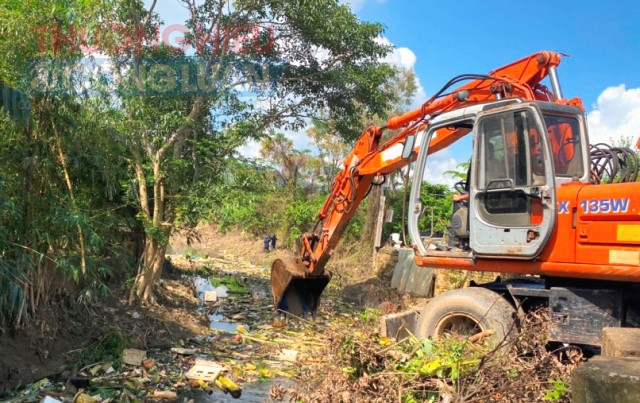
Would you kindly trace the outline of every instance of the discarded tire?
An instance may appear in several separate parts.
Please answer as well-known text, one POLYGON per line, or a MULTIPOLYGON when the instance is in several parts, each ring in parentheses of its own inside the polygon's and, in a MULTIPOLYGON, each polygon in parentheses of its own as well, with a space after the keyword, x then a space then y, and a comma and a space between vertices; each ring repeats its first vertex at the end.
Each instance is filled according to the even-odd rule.
POLYGON ((449 334, 470 337, 482 332, 486 333, 489 340, 495 345, 505 341, 509 342, 515 340, 517 333, 517 313, 513 306, 506 301, 503 297, 496 293, 487 289, 478 287, 472 287, 448 291, 429 301, 418 318, 416 329, 416 335, 420 338, 432 337, 437 340, 449 334), (494 334, 488 335, 491 330, 494 334))

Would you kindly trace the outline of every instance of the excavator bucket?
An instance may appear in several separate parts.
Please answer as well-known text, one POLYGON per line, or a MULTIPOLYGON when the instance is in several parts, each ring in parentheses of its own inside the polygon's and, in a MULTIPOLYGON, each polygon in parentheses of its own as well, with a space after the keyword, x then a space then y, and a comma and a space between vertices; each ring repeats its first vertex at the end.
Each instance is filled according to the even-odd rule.
POLYGON ((275 308, 279 311, 289 313, 298 316, 304 316, 309 312, 315 320, 317 310, 320 302, 320 297, 324 289, 331 279, 331 272, 325 271, 321 276, 311 276, 306 274, 305 266, 298 260, 291 261, 286 263, 281 259, 277 259, 272 263, 271 274, 271 284, 275 308))

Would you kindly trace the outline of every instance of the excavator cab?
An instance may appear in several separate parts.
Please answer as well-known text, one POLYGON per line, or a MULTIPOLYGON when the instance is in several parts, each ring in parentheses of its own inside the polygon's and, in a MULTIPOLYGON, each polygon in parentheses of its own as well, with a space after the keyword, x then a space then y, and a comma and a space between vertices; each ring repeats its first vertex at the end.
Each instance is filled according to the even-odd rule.
POLYGON ((420 240, 416 210, 410 212, 408 224, 414 247, 422 256, 436 256, 469 259, 486 256, 513 259, 533 259, 542 251, 551 235, 555 225, 556 209, 555 193, 556 173, 583 176, 582 159, 579 113, 576 108, 553 105, 554 115, 547 115, 538 102, 524 102, 509 100, 470 107, 446 113, 433 119, 420 147, 413 179, 409 206, 420 206, 419 195, 431 143, 441 128, 465 128, 472 124, 473 151, 469 179, 469 199, 468 210, 458 209, 452 219, 452 225, 461 239, 468 238, 468 245, 448 251, 434 251, 426 247, 420 240), (550 123, 548 132, 546 122, 550 123))

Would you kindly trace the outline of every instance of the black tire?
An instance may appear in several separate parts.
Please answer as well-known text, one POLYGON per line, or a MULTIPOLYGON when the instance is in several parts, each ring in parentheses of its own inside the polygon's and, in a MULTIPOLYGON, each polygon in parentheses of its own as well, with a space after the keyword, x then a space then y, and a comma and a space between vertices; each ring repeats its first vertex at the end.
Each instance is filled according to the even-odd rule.
POLYGON ((436 297, 428 302, 419 317, 416 328, 416 336, 421 339, 431 337, 437 340, 448 334, 455 333, 461 336, 472 336, 480 332, 491 330, 495 332, 488 340, 494 345, 507 341, 508 342, 514 341, 517 336, 517 313, 513 306, 497 293, 481 287, 472 287, 449 291, 436 297))

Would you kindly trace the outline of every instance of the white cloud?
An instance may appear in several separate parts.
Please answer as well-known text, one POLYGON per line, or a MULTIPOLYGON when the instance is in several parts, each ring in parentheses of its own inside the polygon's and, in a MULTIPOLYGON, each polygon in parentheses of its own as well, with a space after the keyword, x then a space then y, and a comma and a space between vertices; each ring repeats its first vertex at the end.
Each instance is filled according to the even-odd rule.
MULTIPOLYGON (((341 3, 349 5, 352 11, 356 12, 362 9, 367 1, 369 0, 341 0, 341 3)), ((380 4, 385 2, 387 0, 375 0, 375 4, 376 3, 380 4)))
POLYGON ((392 51, 386 56, 381 60, 384 62, 401 68, 408 69, 412 69, 415 65, 417 58, 414 52, 410 49, 406 47, 395 47, 387 37, 383 36, 374 39, 377 43, 389 46, 393 46, 392 51))
POLYGON ((598 97, 596 103, 591 107, 594 109, 587 114, 589 130, 589 139, 591 144, 602 143, 614 143, 624 138, 630 138, 634 144, 640 134, 640 88, 631 88, 627 89, 625 83, 617 86, 607 87, 598 97))
POLYGON ((416 74, 415 78, 416 82, 416 86, 417 86, 415 94, 414 94, 412 103, 410 107, 414 109, 415 109, 421 106, 427 99, 427 95, 425 90, 420 81, 419 77, 416 74))
POLYGON ((289 138, 293 143, 294 149, 299 150, 309 150, 313 152, 316 151, 312 141, 307 134, 307 130, 311 128, 311 122, 309 122, 308 126, 298 131, 284 130, 282 131, 288 139, 289 138))
MULTIPOLYGON (((281 132, 289 139, 293 142, 294 149, 299 150, 310 150, 313 154, 316 150, 311 139, 306 134, 308 127, 299 131, 283 130, 277 130, 277 132, 281 132)), ((237 149, 237 152, 245 158, 261 158, 260 154, 261 146, 260 142, 255 140, 248 140, 245 144, 237 149)))
POLYGON ((449 150, 446 149, 432 155, 428 156, 423 179, 429 183, 434 184, 444 184, 451 188, 459 179, 443 174, 447 171, 458 171, 457 165, 461 162, 449 155, 449 150))
MULTIPOLYGON (((394 47, 390 53, 383 59, 384 62, 394 66, 408 70, 413 70, 417 60, 417 57, 411 49, 407 47, 395 47, 388 38, 383 36, 375 39, 377 42, 386 45, 394 47)), ((420 79, 416 74, 415 78, 417 87, 410 108, 414 109, 420 106, 425 102, 427 97, 424 88, 420 81, 420 79)))
POLYGON ((349 5, 352 10, 353 11, 357 11, 361 10, 366 0, 343 0, 342 3, 349 5))
POLYGON ((260 149, 261 147, 259 142, 255 140, 248 140, 245 144, 237 149, 239 154, 246 158, 250 158, 254 159, 256 158, 260 158, 260 149))

